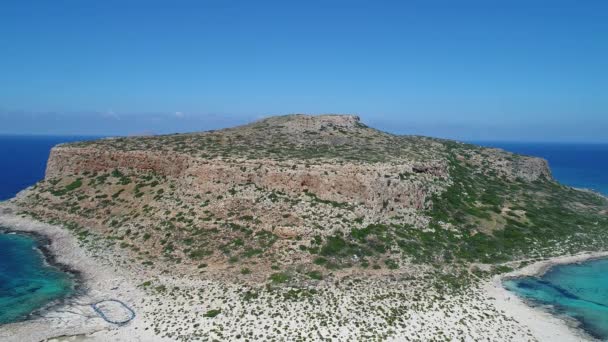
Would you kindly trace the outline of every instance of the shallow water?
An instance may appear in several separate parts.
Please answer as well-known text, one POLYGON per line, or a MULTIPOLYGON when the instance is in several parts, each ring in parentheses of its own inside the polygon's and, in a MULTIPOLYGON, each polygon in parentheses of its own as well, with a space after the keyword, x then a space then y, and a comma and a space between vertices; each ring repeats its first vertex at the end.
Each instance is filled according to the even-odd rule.
POLYGON ((43 254, 37 249, 38 242, 33 238, 25 235, 0 233, 0 324, 17 321, 24 319, 32 312, 43 307, 53 301, 70 295, 73 291, 73 279, 69 274, 62 271, 45 263, 43 254))
POLYGON ((566 315, 579 321, 582 328, 594 337, 604 340, 608 340, 608 259, 599 259, 577 264, 561 265, 553 267, 541 277, 524 277, 505 281, 504 286, 534 304, 550 306, 550 310, 554 311, 559 314, 566 315))

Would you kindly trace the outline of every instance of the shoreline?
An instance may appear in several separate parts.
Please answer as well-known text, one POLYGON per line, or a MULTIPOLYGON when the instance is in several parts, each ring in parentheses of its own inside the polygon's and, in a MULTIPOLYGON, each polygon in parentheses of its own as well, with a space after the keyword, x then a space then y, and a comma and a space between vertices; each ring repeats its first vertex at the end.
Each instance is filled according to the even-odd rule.
POLYGON ((125 325, 119 326, 108 323, 92 309, 90 303, 112 299, 120 299, 130 304, 137 312, 137 307, 145 296, 134 283, 135 279, 125 275, 123 270, 90 254, 67 229, 38 221, 28 217, 22 217, 17 214, 18 208, 9 202, 0 202, 0 224, 2 232, 26 235, 36 239, 40 251, 48 264, 70 274, 74 279, 74 293, 70 295, 52 302, 28 314, 26 319, 1 325, 0 341, 37 342, 43 340, 62 340, 71 336, 81 336, 76 340, 100 340, 131 341, 139 338, 148 341, 155 341, 159 338, 144 332, 145 318, 138 314, 138 319, 125 325))
POLYGON ((608 251, 597 251, 595 252, 583 252, 572 255, 561 256, 539 261, 533 263, 525 266, 519 269, 502 275, 504 279, 530 276, 539 277, 543 275, 553 267, 556 266, 568 264, 576 264, 596 259, 607 258, 608 256, 608 251))
POLYGON ((13 229, 0 224, 0 234, 12 234, 24 236, 33 239, 36 243, 35 248, 42 256, 43 263, 66 274, 71 278, 72 284, 72 292, 66 296, 56 299, 29 313, 25 318, 15 321, 2 324, 4 325, 34 320, 38 317, 67 305, 71 302, 87 294, 87 289, 81 271, 69 265, 57 261, 57 257, 51 249, 51 245, 52 241, 49 237, 38 232, 13 229))
POLYGON ((576 341, 597 341, 597 339, 586 332, 581 326, 581 322, 573 318, 557 314, 547 306, 533 305, 513 292, 503 287, 503 281, 521 277, 540 277, 555 266, 570 264, 576 264, 597 259, 608 258, 608 252, 584 252, 573 255, 563 256, 538 261, 508 273, 494 276, 482 286, 496 307, 502 310, 528 328, 537 339, 557 342, 576 341))
MULTIPOLYGON (((150 324, 156 320, 153 314, 154 308, 144 308, 143 302, 148 296, 135 284, 140 284, 142 279, 135 270, 122 267, 104 257, 100 258, 89 253, 86 248, 81 247, 76 237, 69 231, 59 226, 40 222, 34 219, 19 216, 16 210, 6 210, 6 208, 19 209, 9 203, 0 203, 0 225, 6 231, 25 234, 42 239, 41 244, 47 249, 44 253, 50 256, 49 263, 77 272, 82 282, 79 294, 48 307, 27 320, 2 325, 0 331, 0 341, 39 341, 43 340, 64 341, 135 341, 151 341, 168 340, 147 329, 150 324), (124 326, 115 326, 106 322, 93 312, 89 304, 97 300, 106 300, 113 298, 124 300, 137 312, 137 318, 124 326)), ((581 262, 597 258, 608 257, 608 252, 594 252, 553 258, 532 263, 512 272, 494 277, 481 283, 473 291, 478 294, 484 294, 482 303, 492 306, 501 311, 521 328, 526 328, 530 332, 529 336, 539 340, 552 342, 594 340, 582 330, 576 321, 566 319, 538 306, 530 306, 522 299, 502 286, 502 280, 515 277, 541 275, 555 265, 581 262)), ((203 281, 191 282, 170 278, 177 284, 190 283, 194 288, 204 286, 214 292, 212 283, 203 281)), ((216 300, 210 291, 211 296, 205 300, 205 309, 185 306, 185 309, 203 312, 209 307, 217 307, 216 300)), ((155 307, 163 307, 174 302, 164 299, 158 302, 146 303, 155 307)), ((495 328, 502 328, 506 323, 496 323, 495 328)), ((225 316, 231 322, 235 316, 225 316)), ((216 287, 218 291, 224 287, 216 287)))
POLYGON ((588 188, 576 187, 572 186, 570 187, 576 190, 593 194, 608 200, 608 194, 605 194, 596 189, 588 188))

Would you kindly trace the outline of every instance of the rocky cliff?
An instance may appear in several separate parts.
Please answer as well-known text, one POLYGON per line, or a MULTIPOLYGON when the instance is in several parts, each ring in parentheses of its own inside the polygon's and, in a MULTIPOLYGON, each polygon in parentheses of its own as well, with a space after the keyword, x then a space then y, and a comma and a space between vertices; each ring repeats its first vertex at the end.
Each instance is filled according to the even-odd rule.
MULTIPOLYGON (((390 265, 408 262, 488 259, 531 252, 525 244, 513 243, 505 244, 504 239, 542 238, 540 227, 545 229, 537 212, 551 206, 568 191, 553 181, 546 160, 516 155, 503 151, 432 138, 393 135, 367 127, 357 116, 327 115, 320 116, 290 115, 264 119, 251 124, 219 131, 146 137, 116 138, 60 145, 52 149, 44 180, 19 201, 34 215, 51 219, 72 222, 88 232, 120 241, 125 251, 139 259, 150 260, 159 268, 163 265, 187 272, 201 263, 222 269, 230 269, 235 260, 251 262, 264 273, 271 264, 298 265, 332 265, 336 267, 369 263, 368 259, 387 261, 390 265), (479 241, 500 246, 490 250, 474 247, 479 241), (528 235, 506 235, 502 232, 521 231, 528 235)), ((588 204, 590 200, 576 193, 577 201, 588 204)), ((562 210, 574 210, 574 204, 563 203, 562 210)))
MULTIPOLYGON (((438 141, 426 141, 422 138, 413 144, 408 141, 395 141, 396 145, 422 145, 411 158, 383 156, 383 162, 363 162, 355 157, 335 153, 332 157, 310 158, 289 158, 289 151, 284 151, 289 159, 263 157, 264 149, 256 149, 255 153, 263 156, 258 158, 209 157, 206 153, 193 153, 190 147, 196 142, 188 142, 183 150, 168 151, 166 142, 162 142, 163 151, 148 142, 149 146, 139 147, 136 138, 126 139, 132 147, 114 148, 113 139, 94 143, 90 146, 64 145, 53 148, 47 165, 46 178, 51 179, 87 172, 94 173, 111 171, 117 169, 133 172, 149 172, 177 179, 193 192, 209 189, 216 191, 224 191, 236 185, 250 183, 270 191, 280 191, 291 194, 299 194, 306 191, 324 200, 359 203, 373 210, 411 208, 425 209, 429 202, 429 196, 442 190, 437 184, 449 180, 448 162, 445 157, 445 147, 438 141), (425 145, 429 146, 428 151, 424 151, 425 145)), ((254 136, 258 140, 271 139, 272 135, 264 136, 254 131, 261 127, 276 129, 270 134, 287 137, 288 143, 278 144, 272 148, 280 151, 295 142, 299 149, 308 148, 314 156, 319 146, 328 145, 338 148, 361 143, 356 153, 386 154, 386 150, 378 152, 374 144, 384 144, 384 140, 399 139, 399 137, 375 131, 363 125, 358 116, 346 115, 327 115, 319 116, 296 115, 284 117, 274 117, 234 129, 191 136, 189 140, 203 140, 208 136, 219 136, 226 149, 244 149, 249 147, 236 139, 254 136), (302 135, 310 137, 303 140, 302 135)), ((541 177, 551 178, 547 162, 539 158, 517 157, 499 150, 485 148, 471 162, 481 169, 491 170, 507 177, 533 181, 541 177)), ((156 138, 140 138, 151 141, 156 138)))
POLYGON ((108 172, 117 169, 132 173, 151 173, 173 178, 188 191, 197 192, 211 191, 220 193, 240 184, 254 184, 269 191, 278 191, 295 195, 306 191, 324 200, 358 203, 375 210, 380 210, 383 204, 390 203, 390 209, 399 208, 410 208, 423 209, 428 201, 428 196, 439 190, 431 184, 436 180, 446 180, 448 176, 447 164, 439 161, 421 162, 413 162, 360 164, 351 162, 306 164, 293 161, 279 161, 267 159, 208 160, 178 153, 146 151, 108 151, 95 147, 79 148, 65 146, 54 148, 50 154, 46 175, 46 179, 56 179, 75 174, 108 172), (403 175, 412 175, 406 181, 403 175))

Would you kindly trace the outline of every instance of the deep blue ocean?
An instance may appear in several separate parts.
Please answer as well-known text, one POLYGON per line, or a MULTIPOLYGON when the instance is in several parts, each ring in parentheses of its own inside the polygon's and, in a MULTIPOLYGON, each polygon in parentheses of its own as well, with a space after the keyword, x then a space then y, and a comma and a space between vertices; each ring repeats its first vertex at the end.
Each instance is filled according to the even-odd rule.
MULTIPOLYGON (((68 275, 46 264, 36 246, 37 242, 29 236, 0 234, 0 324, 21 319, 34 310, 71 293, 73 283, 68 275)), ((608 339, 608 298, 608 259, 597 262, 555 267, 541 279, 533 278, 519 279, 506 284, 520 295, 540 303, 553 305, 558 312, 577 318, 590 333, 608 339)), ((565 184, 577 187, 593 189, 608 195, 608 144, 564 144, 475 142, 480 145, 496 147, 522 154, 542 157, 548 160, 555 178, 565 184)), ((0 136, 0 200, 9 199, 21 190, 43 178, 50 147, 62 142, 93 139, 93 137, 44 137, 22 136, 0 136)))
POLYGON ((69 137, 63 136, 6 136, 0 135, 0 201, 14 197, 16 193, 25 188, 34 184, 38 181, 43 178, 49 153, 51 148, 59 143, 94 139, 94 137, 76 136, 69 137))

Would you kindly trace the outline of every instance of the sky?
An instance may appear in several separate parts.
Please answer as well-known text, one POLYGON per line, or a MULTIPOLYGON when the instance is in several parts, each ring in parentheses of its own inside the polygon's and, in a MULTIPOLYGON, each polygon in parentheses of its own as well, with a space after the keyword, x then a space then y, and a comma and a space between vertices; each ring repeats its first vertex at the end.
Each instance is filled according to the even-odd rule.
POLYGON ((369 125, 395 133, 426 135, 465 140, 608 142, 608 1, 602 0, 485 0, 365 1, 361 0, 253 1, 212 0, 188 1, 123 0, 85 1, 55 1, 3 0, 0 9, 0 134, 38 134, 125 135, 195 131, 226 127, 273 115, 296 113, 354 113, 369 125))

